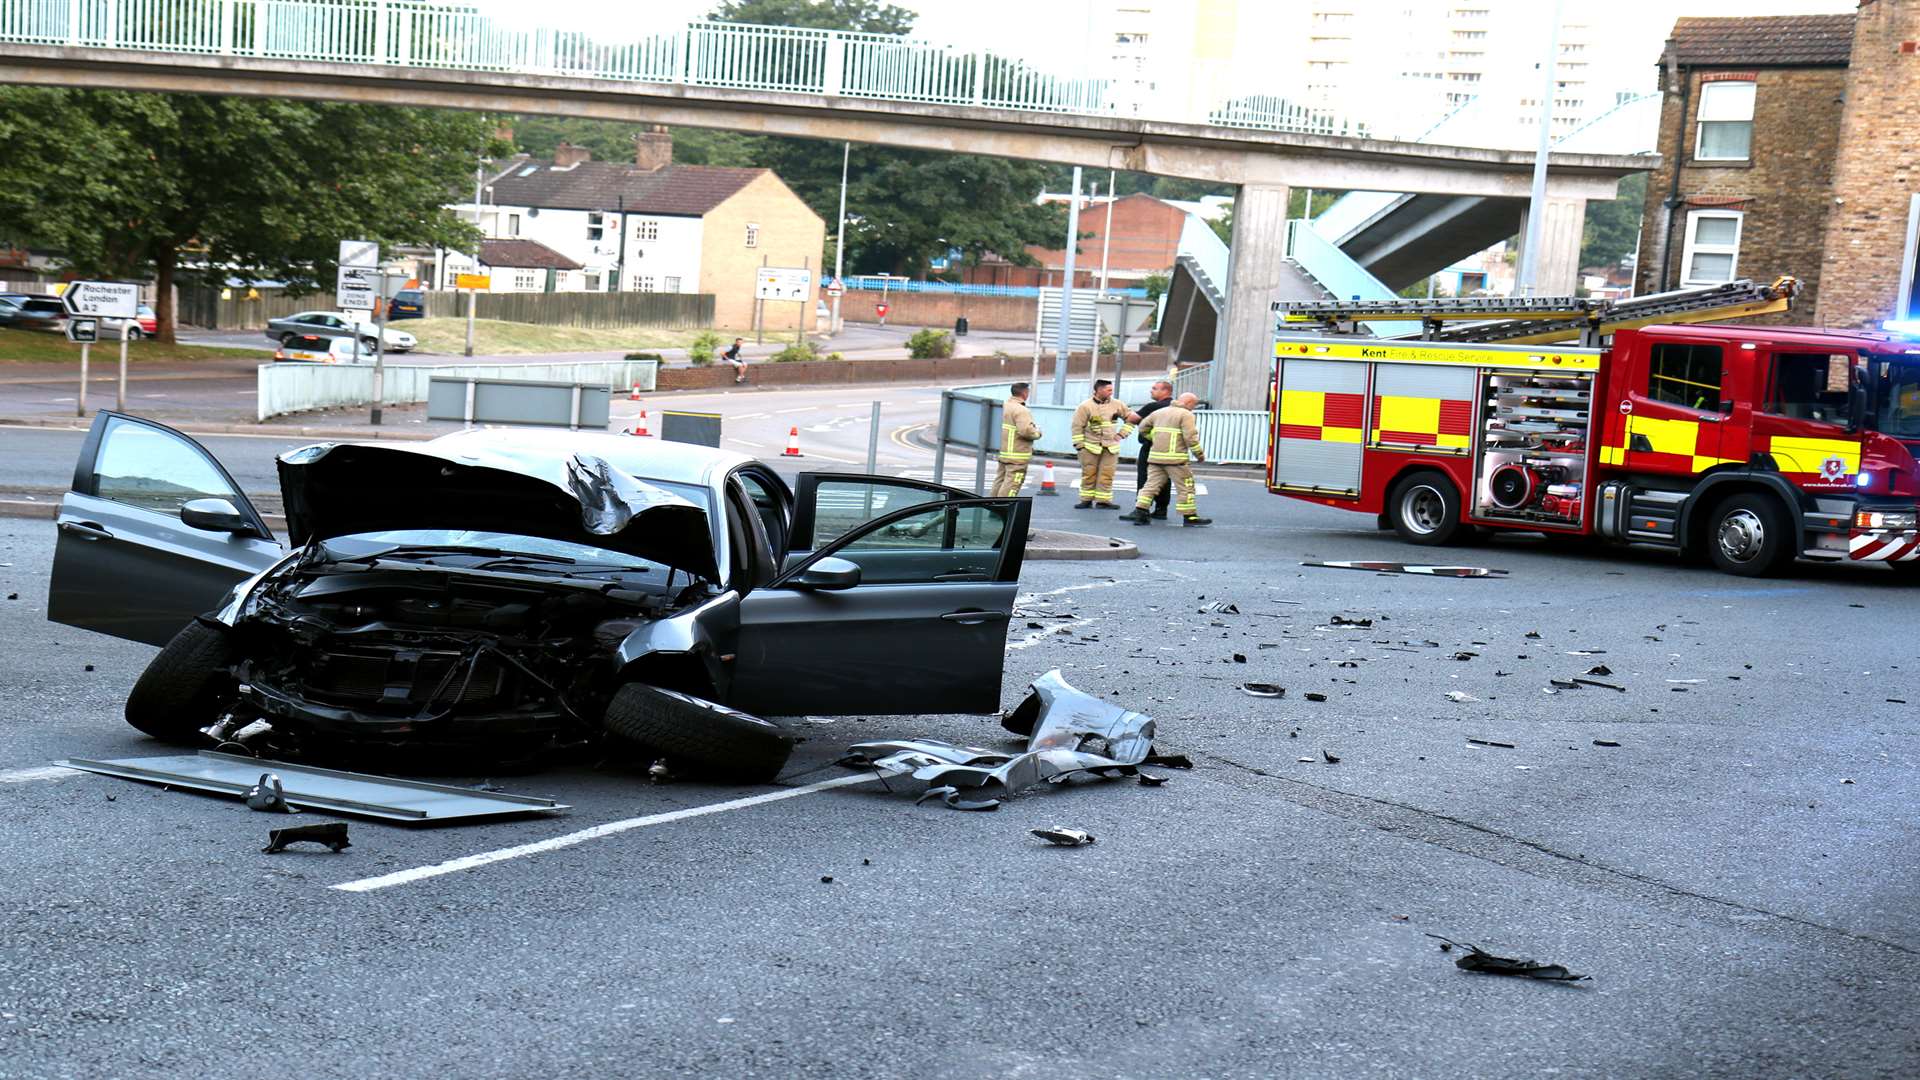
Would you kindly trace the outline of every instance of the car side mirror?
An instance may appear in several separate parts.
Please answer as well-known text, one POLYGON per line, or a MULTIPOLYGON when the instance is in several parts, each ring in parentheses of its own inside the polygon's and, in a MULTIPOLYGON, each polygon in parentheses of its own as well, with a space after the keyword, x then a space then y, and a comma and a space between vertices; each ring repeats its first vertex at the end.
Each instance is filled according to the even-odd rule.
POLYGON ((850 589, 860 584, 861 576, 861 566, 848 560, 832 557, 825 557, 814 563, 789 583, 803 589, 831 591, 850 589))
POLYGON ((181 507, 180 516, 182 522, 190 527, 202 530, 252 535, 256 531, 253 522, 241 513, 229 500, 222 498, 202 498, 189 501, 181 507))

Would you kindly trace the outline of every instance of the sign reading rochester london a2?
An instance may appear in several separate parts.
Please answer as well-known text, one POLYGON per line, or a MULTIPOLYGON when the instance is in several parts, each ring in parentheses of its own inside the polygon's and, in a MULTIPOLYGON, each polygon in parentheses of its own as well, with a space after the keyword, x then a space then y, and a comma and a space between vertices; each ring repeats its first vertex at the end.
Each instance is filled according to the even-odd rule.
POLYGON ((79 317, 132 319, 137 318, 140 298, 140 285, 133 283, 90 281, 74 281, 62 293, 63 304, 69 315, 79 317))

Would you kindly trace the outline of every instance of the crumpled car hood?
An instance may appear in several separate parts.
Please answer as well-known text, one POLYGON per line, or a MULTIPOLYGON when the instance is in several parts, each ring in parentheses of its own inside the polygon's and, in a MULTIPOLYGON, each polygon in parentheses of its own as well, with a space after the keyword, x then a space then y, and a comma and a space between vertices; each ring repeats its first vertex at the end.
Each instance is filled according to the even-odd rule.
POLYGON ((592 454, 465 447, 455 450, 426 443, 399 446, 320 444, 282 454, 278 466, 290 539, 295 546, 356 533, 402 529, 451 529, 491 531, 569 541, 640 557, 714 580, 719 575, 706 511, 688 500, 637 479, 592 454))

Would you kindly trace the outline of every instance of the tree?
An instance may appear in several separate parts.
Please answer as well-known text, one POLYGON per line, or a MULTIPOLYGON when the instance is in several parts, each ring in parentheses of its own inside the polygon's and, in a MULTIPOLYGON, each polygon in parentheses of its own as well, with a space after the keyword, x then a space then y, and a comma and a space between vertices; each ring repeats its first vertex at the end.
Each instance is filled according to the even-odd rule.
POLYGON ((911 31, 916 16, 913 11, 876 0, 726 0, 708 16, 715 21, 898 35, 905 35, 911 31))
POLYGON ((1647 173, 1639 173, 1621 180, 1617 199, 1609 201, 1591 201, 1587 203, 1579 263, 1581 268, 1602 267, 1612 268, 1636 249, 1646 196, 1647 173))
POLYGON ((67 268, 85 275, 156 281, 160 340, 174 337, 173 285, 181 274, 282 280, 294 289, 331 286, 340 239, 472 248, 479 235, 443 207, 469 180, 476 155, 493 150, 491 122, 477 113, 284 100, 31 88, 0 89, 0 238, 57 251, 67 268))

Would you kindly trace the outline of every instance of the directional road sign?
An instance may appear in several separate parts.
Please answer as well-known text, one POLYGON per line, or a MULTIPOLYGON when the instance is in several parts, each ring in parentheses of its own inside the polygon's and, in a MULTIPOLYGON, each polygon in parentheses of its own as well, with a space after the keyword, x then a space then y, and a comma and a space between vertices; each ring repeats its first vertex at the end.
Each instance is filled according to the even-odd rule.
POLYGON ((380 288, 380 272, 376 266, 341 265, 338 269, 336 292, 336 304, 339 309, 371 311, 377 307, 376 301, 380 288))
POLYGON ((808 299, 812 286, 812 275, 808 268, 757 267, 756 272, 756 298, 764 300, 803 301, 808 299))
POLYGON ((140 285, 132 283, 89 281, 76 281, 69 284, 62 294, 62 301, 69 315, 86 317, 132 319, 138 316, 140 285))
POLYGON ((98 341, 97 328, 97 320, 90 318, 70 318, 67 322, 65 330, 67 338, 72 342, 81 343, 90 343, 98 341))

